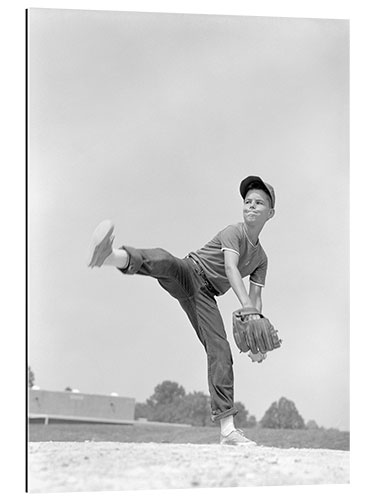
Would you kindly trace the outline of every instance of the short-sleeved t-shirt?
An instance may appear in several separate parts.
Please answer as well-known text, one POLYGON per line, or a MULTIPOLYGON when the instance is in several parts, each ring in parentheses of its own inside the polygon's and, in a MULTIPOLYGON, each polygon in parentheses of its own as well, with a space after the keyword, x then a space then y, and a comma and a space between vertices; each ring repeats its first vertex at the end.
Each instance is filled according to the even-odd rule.
POLYGON ((205 245, 197 251, 190 253, 194 258, 198 259, 208 279, 221 296, 231 287, 229 281, 226 275, 224 261, 224 251, 231 251, 237 253, 239 256, 238 268, 242 277, 250 276, 250 281, 259 286, 264 286, 266 277, 268 260, 266 254, 259 241, 254 246, 249 240, 245 232, 244 222, 230 225, 221 231, 211 240, 205 245))

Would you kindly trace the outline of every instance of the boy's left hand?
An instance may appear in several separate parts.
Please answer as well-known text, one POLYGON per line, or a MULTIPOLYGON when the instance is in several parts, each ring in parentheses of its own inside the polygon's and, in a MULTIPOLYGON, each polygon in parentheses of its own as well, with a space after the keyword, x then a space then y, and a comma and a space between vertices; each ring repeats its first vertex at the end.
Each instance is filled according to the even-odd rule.
POLYGON ((260 352, 256 353, 258 354, 253 354, 251 350, 249 350, 248 354, 247 352, 248 357, 250 357, 252 361, 252 362, 256 362, 261 363, 265 358, 266 360, 267 355, 265 352, 264 354, 260 352))

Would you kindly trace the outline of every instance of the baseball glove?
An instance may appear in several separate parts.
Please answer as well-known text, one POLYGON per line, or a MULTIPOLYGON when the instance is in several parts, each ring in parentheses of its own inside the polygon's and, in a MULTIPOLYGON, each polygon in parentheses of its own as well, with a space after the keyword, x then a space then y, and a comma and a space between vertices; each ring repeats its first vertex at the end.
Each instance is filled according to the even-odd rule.
POLYGON ((233 334, 235 342, 241 353, 250 351, 254 354, 260 353, 265 354, 270 351, 280 347, 282 340, 278 337, 277 332, 272 325, 269 320, 260 313, 255 308, 242 308, 233 312, 233 334), (259 319, 255 319, 253 315, 257 315, 259 319))

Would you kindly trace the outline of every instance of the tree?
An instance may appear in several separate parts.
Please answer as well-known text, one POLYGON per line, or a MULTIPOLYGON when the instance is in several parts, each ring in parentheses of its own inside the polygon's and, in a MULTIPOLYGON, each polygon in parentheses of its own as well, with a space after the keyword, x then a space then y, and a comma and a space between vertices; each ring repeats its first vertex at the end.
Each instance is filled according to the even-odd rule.
POLYGON ((271 406, 266 412, 262 419, 261 419, 260 423, 262 427, 271 428, 278 428, 280 427, 279 423, 278 410, 277 402, 273 402, 271 406))
POLYGON ((277 402, 272 403, 271 407, 268 409, 260 422, 261 426, 267 428, 299 429, 305 429, 305 424, 303 419, 298 412, 294 403, 282 396, 277 404, 277 402))
POLYGON ((254 415, 250 415, 248 419, 246 427, 251 428, 251 427, 255 427, 257 425, 257 421, 255 416, 254 415))
POLYGON ((178 405, 179 409, 180 417, 182 417, 184 422, 196 426, 208 426, 211 422, 211 414, 209 397, 200 391, 195 391, 192 393, 190 393, 183 397, 178 405))
POLYGON ((153 407, 170 404, 177 400, 179 398, 185 396, 185 389, 176 382, 168 381, 163 381, 162 383, 156 386, 154 390, 154 394, 147 400, 147 404, 153 407))
POLYGON ((35 377, 34 373, 29 365, 28 370, 28 387, 31 388, 34 386, 35 381, 35 377))
MULTIPOLYGON (((147 418, 152 421, 189 424, 195 426, 207 426, 214 425, 211 419, 211 413, 210 400, 209 396, 200 391, 196 391, 186 394, 184 388, 176 382, 165 381, 155 387, 153 395, 143 403, 136 403, 135 414, 136 418, 147 418)), ((237 426, 250 427, 256 425, 256 421, 255 417, 248 417, 248 412, 245 407, 241 402, 236 402, 235 405, 239 413, 235 416, 237 426)))
POLYGON ((306 425, 306 428, 309 430, 314 430, 319 429, 319 427, 315 420, 309 420, 306 425))
POLYGON ((181 423, 189 424, 195 426, 206 426, 211 424, 211 414, 209 401, 209 397, 202 392, 195 392, 174 398, 172 401, 162 405, 161 403, 150 405, 148 401, 143 407, 141 406, 139 410, 143 410, 150 420, 162 422, 181 423))
POLYGON ((151 413, 151 407, 146 403, 136 402, 135 407, 135 418, 146 418, 150 421, 151 413))
POLYGON ((155 387, 153 395, 143 403, 136 403, 136 418, 147 418, 151 421, 178 423, 184 423, 197 426, 203 426, 212 425, 210 403, 209 397, 200 391, 196 391, 186 394, 185 390, 182 386, 175 382, 169 381, 165 381, 155 387))
POLYGON ((234 419, 236 426, 241 427, 247 427, 248 417, 248 412, 245 407, 243 403, 242 403, 238 401, 234 403, 235 408, 239 411, 238 412, 234 417, 234 419))

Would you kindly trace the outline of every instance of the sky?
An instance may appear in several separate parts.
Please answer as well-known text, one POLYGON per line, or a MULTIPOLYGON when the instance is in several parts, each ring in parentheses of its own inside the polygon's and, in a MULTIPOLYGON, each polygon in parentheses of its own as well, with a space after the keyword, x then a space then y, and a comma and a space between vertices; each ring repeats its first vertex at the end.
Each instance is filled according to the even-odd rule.
POLYGON ((237 187, 246 175, 259 175, 276 190, 276 215, 266 225, 260 239, 269 259, 267 282, 263 294, 263 311, 277 328, 284 344, 261 364, 254 364, 236 349, 231 334, 231 312, 240 306, 232 290, 218 300, 234 356, 235 400, 243 402, 250 413, 260 420, 270 405, 281 397, 292 399, 305 421, 312 419, 322 426, 349 430, 349 26, 348 21, 239 16, 166 14, 31 9, 29 13, 28 232, 29 285, 28 360, 40 389, 63 390, 69 386, 86 393, 107 394, 114 392, 145 402, 159 382, 173 379, 187 390, 208 392, 205 353, 179 305, 150 278, 123 275, 112 268, 89 269, 86 264, 88 244, 94 227, 103 219, 112 219, 116 228, 115 243, 144 248, 162 246, 180 258, 203 245, 225 226, 242 220, 242 201, 237 187))

